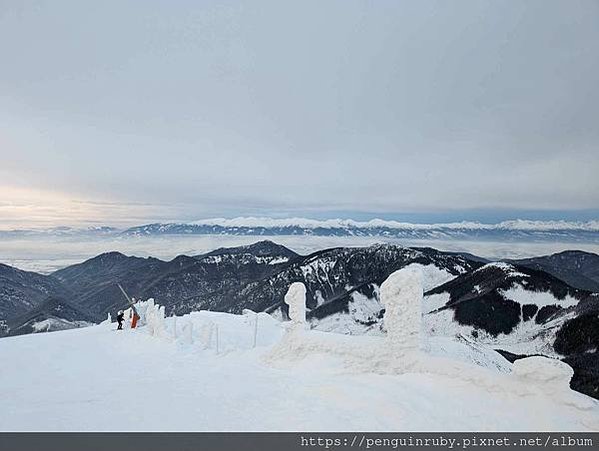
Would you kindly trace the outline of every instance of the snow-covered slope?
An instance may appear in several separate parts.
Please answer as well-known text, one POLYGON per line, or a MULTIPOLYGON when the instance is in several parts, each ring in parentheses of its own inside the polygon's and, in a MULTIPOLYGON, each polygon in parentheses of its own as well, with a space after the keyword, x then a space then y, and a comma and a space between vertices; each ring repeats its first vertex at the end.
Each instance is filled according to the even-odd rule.
POLYGON ((82 327, 87 327, 93 325, 93 319, 66 301, 56 298, 49 298, 40 305, 27 313, 15 318, 8 323, 10 330, 10 335, 19 335, 31 333, 50 332, 82 327))
POLYGON ((424 300, 424 322, 427 335, 450 337, 461 336, 506 353, 511 359, 538 354, 560 358, 575 369, 571 387, 598 399, 599 392, 599 294, 573 288, 551 275, 537 270, 505 263, 492 263, 454 279, 429 291, 424 300))
POLYGON ((424 304, 425 317, 429 333, 433 335, 454 335, 458 333, 470 336, 481 342, 501 347, 506 350, 521 354, 542 353, 555 356, 552 346, 556 331, 566 321, 575 316, 577 304, 588 297, 590 293, 575 289, 546 273, 506 263, 490 263, 474 271, 456 278, 427 292, 424 304))
MULTIPOLYGON (((0 429, 4 431, 236 431, 465 430, 597 430, 599 426, 599 402, 571 391, 563 384, 556 390, 551 379, 538 384, 530 367, 537 368, 535 361, 519 372, 505 373, 509 368, 478 367, 470 362, 465 345, 445 339, 427 345, 424 363, 427 369, 404 369, 383 337, 355 337, 306 330, 291 336, 284 325, 263 313, 238 315, 208 312, 196 312, 179 318, 166 318, 135 330, 115 331, 115 323, 49 334, 6 338, 0 341, 0 362, 12 362, 0 372, 0 429), (460 354, 462 362, 446 358, 460 354)), ((489 350, 475 353, 482 362, 490 361, 484 355, 489 350)))

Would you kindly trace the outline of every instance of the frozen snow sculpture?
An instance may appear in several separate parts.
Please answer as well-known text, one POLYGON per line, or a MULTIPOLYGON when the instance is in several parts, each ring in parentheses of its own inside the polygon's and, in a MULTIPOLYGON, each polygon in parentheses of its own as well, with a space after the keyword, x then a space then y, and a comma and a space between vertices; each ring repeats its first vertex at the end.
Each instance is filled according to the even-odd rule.
POLYGON ((523 382, 532 387, 540 389, 550 394, 559 391, 569 390, 570 381, 574 373, 572 368, 567 364, 559 360, 540 356, 534 356, 517 360, 513 364, 513 375, 523 382))
POLYGON ((421 316, 421 305, 423 297, 422 278, 422 273, 420 269, 408 266, 393 273, 382 284, 380 290, 381 301, 385 308, 384 321, 388 339, 394 346, 407 350, 415 350, 419 349, 421 316))
POLYGON ((182 327, 181 331, 182 339, 183 343, 189 344, 193 344, 193 323, 194 322, 190 321, 186 323, 182 327))
POLYGON ((154 303, 153 299, 149 299, 148 302, 147 307, 145 310, 145 318, 147 326, 148 334, 160 337, 166 336, 165 308, 154 303))
POLYGON ((172 319, 172 331, 173 339, 177 340, 177 316, 173 314, 172 319))
POLYGON ((200 339, 200 344, 203 349, 209 349, 212 343, 215 327, 214 323, 211 321, 201 323, 199 335, 200 339))
POLYGON ((284 298, 285 302, 289 307, 289 317, 293 328, 305 328, 307 323, 306 322, 306 289, 303 283, 299 282, 295 282, 290 285, 287 293, 284 298))

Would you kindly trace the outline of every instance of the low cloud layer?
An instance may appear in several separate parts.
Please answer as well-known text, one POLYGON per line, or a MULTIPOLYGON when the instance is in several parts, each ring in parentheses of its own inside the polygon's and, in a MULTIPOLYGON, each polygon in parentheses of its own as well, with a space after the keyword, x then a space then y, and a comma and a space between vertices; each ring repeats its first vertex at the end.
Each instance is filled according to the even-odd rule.
POLYGON ((473 209, 545 210, 590 210, 599 206, 599 91, 595 85, 599 75, 599 6, 592 1, 466 2, 332 2, 186 3, 138 6, 108 1, 91 7, 77 2, 27 3, 0 6, 0 51, 4 58, 0 77, 0 204, 4 225, 88 222, 139 223, 157 220, 247 215, 322 214, 332 211, 363 213, 462 211, 473 209))

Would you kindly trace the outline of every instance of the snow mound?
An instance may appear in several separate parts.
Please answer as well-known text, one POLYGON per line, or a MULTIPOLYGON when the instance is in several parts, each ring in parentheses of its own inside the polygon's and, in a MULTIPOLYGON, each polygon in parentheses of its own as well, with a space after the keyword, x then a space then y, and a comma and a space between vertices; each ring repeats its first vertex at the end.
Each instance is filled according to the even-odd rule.
POLYGON ((455 278, 455 276, 445 269, 437 267, 436 265, 432 264, 423 265, 419 263, 412 263, 406 267, 418 269, 422 272, 422 281, 423 291, 425 292, 443 284, 455 278))
POLYGON ((394 346, 407 350, 418 349, 420 341, 421 307, 423 297, 422 278, 422 272, 419 268, 408 266, 393 273, 382 284, 380 290, 381 301, 385 308, 384 321, 388 339, 394 346))
POLYGON ((503 373, 510 373, 512 370, 512 364, 506 359, 492 348, 478 343, 462 335, 454 337, 426 337, 420 348, 427 354, 437 357, 448 359, 458 360, 464 363, 471 364, 493 371, 503 373))
POLYGON ((306 289, 303 283, 299 282, 293 282, 290 286, 284 300, 289 307, 289 317, 293 326, 305 328, 307 324, 306 321, 306 289))
POLYGON ((35 333, 48 332, 59 331, 77 328, 88 327, 94 324, 86 321, 71 321, 61 318, 48 318, 43 320, 31 323, 31 326, 34 332, 35 333))
POLYGON ((572 368, 565 363, 556 359, 552 359, 540 356, 534 356, 517 360, 513 363, 513 371, 515 376, 528 383, 539 385, 546 386, 549 392, 553 390, 569 390, 569 383, 574 373, 572 368))

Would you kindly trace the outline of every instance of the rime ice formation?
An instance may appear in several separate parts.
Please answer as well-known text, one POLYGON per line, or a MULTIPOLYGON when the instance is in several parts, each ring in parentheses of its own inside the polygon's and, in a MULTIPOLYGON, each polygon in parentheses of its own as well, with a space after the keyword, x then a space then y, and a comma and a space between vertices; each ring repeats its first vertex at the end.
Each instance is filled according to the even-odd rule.
MULTIPOLYGON (((166 334, 165 307, 155 304, 153 298, 151 298, 146 301, 136 303, 136 309, 140 317, 138 324, 147 326, 147 330, 150 335, 154 335, 162 337, 167 335, 166 334)), ((127 312, 130 317, 132 313, 130 308, 127 312)))
POLYGON ((569 390, 569 384, 573 374, 573 369, 567 364, 558 360, 540 356, 534 356, 517 360, 513 363, 513 374, 523 382, 528 383, 543 388, 549 393, 559 390, 569 390))
POLYGON ((199 333, 199 337, 201 345, 203 349, 209 349, 213 341, 213 338, 215 326, 212 321, 208 321, 201 324, 199 333))
POLYGON ((419 339, 421 319, 421 305, 423 297, 422 278, 422 271, 418 268, 408 266, 393 273, 382 284, 380 290, 381 301, 385 308, 384 321, 388 339, 392 346, 406 350, 417 350, 419 346, 419 339))
POLYGON ((181 332, 181 336, 183 343, 189 344, 193 344, 193 322, 189 322, 183 325, 181 332))
POLYGON ((299 328, 306 328, 306 302, 305 298, 306 294, 306 289, 303 283, 299 282, 295 282, 290 285, 287 293, 284 298, 285 302, 289 307, 289 316, 292 326, 299 328))
POLYGON ((381 286, 380 293, 382 302, 386 309, 384 320, 388 334, 384 341, 376 337, 364 337, 362 346, 356 347, 356 338, 344 335, 321 333, 305 330, 305 286, 300 283, 292 283, 284 300, 289 306, 289 314, 292 325, 297 326, 290 329, 293 333, 286 334, 282 341, 275 346, 269 356, 269 361, 284 360, 290 358, 302 358, 315 353, 334 355, 341 357, 349 367, 359 370, 398 374, 410 371, 430 371, 420 354, 420 338, 421 304, 423 296, 422 281, 422 270, 418 267, 408 266, 390 275, 381 286))

